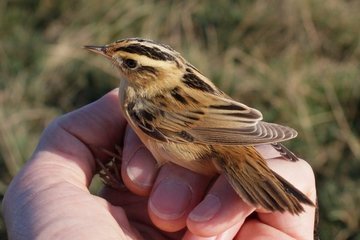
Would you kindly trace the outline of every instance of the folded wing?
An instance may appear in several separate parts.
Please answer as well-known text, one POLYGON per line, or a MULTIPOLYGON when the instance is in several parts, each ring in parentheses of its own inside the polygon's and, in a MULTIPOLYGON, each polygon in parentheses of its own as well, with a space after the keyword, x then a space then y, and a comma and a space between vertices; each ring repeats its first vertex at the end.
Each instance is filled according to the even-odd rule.
POLYGON ((296 137, 297 133, 294 129, 284 126, 272 123, 263 122, 261 113, 257 110, 235 101, 225 96, 220 96, 203 93, 195 98, 188 92, 181 93, 182 101, 165 107, 155 101, 143 101, 136 107, 137 111, 128 113, 130 120, 151 137, 161 141, 190 142, 205 144, 240 145, 252 145, 279 142, 287 140, 296 137), (143 114, 141 113, 145 111, 153 116, 150 118, 143 114))

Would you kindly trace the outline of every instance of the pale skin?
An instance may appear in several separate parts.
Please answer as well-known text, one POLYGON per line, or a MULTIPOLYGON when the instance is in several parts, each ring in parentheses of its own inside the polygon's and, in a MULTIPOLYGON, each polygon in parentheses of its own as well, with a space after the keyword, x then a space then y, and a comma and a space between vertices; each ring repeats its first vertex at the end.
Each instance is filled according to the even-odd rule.
MULTIPOLYGON (((33 155, 11 183, 3 200, 3 215, 6 223, 9 239, 225 239, 312 239, 315 208, 310 206, 304 206, 305 212, 298 216, 289 214, 271 213, 256 209, 241 200, 223 176, 212 178, 197 174, 172 164, 167 164, 158 170, 154 159, 127 124, 120 112, 116 89, 92 104, 58 118, 45 130, 33 155), (102 148, 113 149, 114 144, 120 144, 124 149, 121 173, 125 184, 130 191, 116 191, 106 186, 98 196, 89 193, 88 187, 96 171, 94 156, 104 160, 108 157, 98 149, 102 148)), ((312 168, 304 161, 292 162, 281 159, 278 153, 270 147, 264 146, 258 148, 270 167, 285 178, 315 202, 316 196, 315 182, 312 168)))

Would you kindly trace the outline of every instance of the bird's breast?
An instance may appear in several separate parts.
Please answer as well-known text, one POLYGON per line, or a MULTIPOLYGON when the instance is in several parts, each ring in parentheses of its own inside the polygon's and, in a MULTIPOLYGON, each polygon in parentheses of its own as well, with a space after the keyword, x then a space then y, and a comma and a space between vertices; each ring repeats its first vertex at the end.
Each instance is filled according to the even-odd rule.
POLYGON ((154 139, 145 134, 141 129, 131 123, 131 121, 128 121, 132 128, 143 143, 152 154, 156 160, 159 166, 161 166, 166 163, 171 162, 175 164, 201 174, 213 176, 218 172, 213 163, 215 159, 216 155, 211 146, 191 143, 162 142, 154 139))
POLYGON ((126 107, 128 100, 129 89, 127 81, 121 81, 119 91, 119 98, 123 114, 127 120, 128 123, 140 139, 149 150, 155 158, 160 166, 168 162, 171 162, 198 173, 206 175, 213 175, 217 173, 217 171, 213 163, 215 156, 212 146, 192 143, 179 143, 170 141, 166 142, 156 140, 150 137, 146 134, 136 125, 132 121, 129 117, 126 111, 126 107))
POLYGON ((144 143, 148 148, 154 156, 160 165, 167 162, 171 162, 181 166, 195 172, 205 175, 215 175, 217 171, 213 163, 214 158, 215 160, 215 155, 212 151, 211 146, 197 144, 185 143, 166 142, 162 142, 150 139, 145 139, 144 143))

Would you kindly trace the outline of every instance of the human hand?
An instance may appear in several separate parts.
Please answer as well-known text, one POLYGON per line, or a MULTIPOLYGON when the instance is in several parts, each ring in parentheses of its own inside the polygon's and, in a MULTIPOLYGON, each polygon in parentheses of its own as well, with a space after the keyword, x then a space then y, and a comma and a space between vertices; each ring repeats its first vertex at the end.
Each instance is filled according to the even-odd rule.
MULTIPOLYGON (((128 188, 140 195, 150 196, 148 208, 152 222, 160 229, 173 232, 186 227, 186 232, 183 239, 203 239, 313 239, 315 208, 304 204, 305 212, 296 217, 288 213, 270 212, 260 209, 256 209, 242 201, 234 191, 225 178, 221 176, 213 181, 208 178, 172 164, 165 165, 158 172, 150 153, 136 136, 134 132, 130 130, 127 134, 128 139, 135 145, 125 147, 126 151, 123 157, 122 174, 125 183, 128 188)), ((266 160, 270 168, 277 172, 310 198, 315 203, 316 199, 315 179, 311 168, 308 163, 303 160, 292 162, 282 159, 278 152, 269 145, 264 145, 257 148, 266 160)), ((114 193, 119 196, 119 192, 114 193)))
MULTIPOLYGON (((213 181, 209 178, 171 164, 164 165, 159 171, 154 159, 131 130, 126 127, 126 120, 120 115, 117 91, 113 91, 96 102, 57 119, 46 129, 33 155, 9 186, 3 202, 4 217, 10 239, 66 239, 207 239, 246 239, 266 237, 266 239, 311 239, 313 227, 314 211, 312 207, 304 206, 306 212, 297 217, 287 214, 257 212, 238 197, 222 176, 213 181), (107 157, 98 149, 102 148, 111 149, 118 143, 123 143, 123 160, 121 172, 125 184, 133 192, 120 192, 105 187, 99 197, 89 193, 88 187, 96 171, 95 157, 103 160, 107 157)), ((306 162, 300 161, 295 163, 277 159, 278 153, 264 146, 258 149, 268 161, 270 167, 315 201, 315 184, 312 170, 306 162)))

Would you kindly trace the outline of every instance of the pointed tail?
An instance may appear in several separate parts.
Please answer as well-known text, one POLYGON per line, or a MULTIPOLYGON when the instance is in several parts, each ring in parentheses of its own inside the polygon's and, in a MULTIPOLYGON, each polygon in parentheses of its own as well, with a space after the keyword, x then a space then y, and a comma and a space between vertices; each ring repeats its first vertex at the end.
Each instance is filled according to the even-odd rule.
POLYGON ((301 204, 302 203, 313 206, 314 206, 311 200, 289 182, 269 168, 264 160, 254 147, 247 146, 241 147, 237 146, 230 150, 228 145, 226 150, 227 154, 224 154, 223 149, 216 149, 219 154, 215 164, 223 172, 234 189, 245 201, 253 205, 262 207, 270 211, 289 212, 297 215, 305 210, 301 204))

